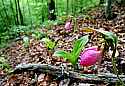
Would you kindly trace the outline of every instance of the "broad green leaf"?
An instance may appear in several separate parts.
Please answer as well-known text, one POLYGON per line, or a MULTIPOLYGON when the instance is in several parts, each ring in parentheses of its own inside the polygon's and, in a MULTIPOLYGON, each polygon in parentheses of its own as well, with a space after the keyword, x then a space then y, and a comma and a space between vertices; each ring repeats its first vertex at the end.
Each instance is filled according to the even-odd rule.
POLYGON ((60 51, 55 51, 53 56, 62 57, 64 58, 69 59, 70 53, 67 52, 62 50, 58 50, 60 51))
POLYGON ((82 49, 84 49, 85 46, 89 40, 88 35, 87 35, 85 36, 84 36, 79 39, 78 39, 74 42, 73 49, 71 53, 72 57, 71 60, 73 64, 76 64, 77 60, 82 49))
POLYGON ((84 36, 79 39, 78 39, 74 42, 73 49, 71 53, 75 56, 79 56, 78 55, 87 43, 89 40, 88 35, 87 35, 85 36, 84 36))
POLYGON ((56 51, 53 56, 62 57, 65 59, 69 59, 67 60, 74 65, 75 65, 77 61, 73 56, 72 54, 71 56, 71 53, 61 50, 57 51, 56 51))

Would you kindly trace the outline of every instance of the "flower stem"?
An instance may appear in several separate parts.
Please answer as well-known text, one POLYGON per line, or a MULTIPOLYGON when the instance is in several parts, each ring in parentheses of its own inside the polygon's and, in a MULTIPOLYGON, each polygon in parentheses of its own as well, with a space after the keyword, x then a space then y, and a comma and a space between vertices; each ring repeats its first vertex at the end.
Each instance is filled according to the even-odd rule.
POLYGON ((117 76, 117 77, 122 85, 123 86, 125 86, 124 82, 122 80, 119 76, 118 74, 118 70, 116 66, 116 61, 114 60, 116 60, 115 56, 116 50, 116 45, 115 43, 115 48, 113 49, 112 58, 112 62, 114 74, 118 75, 117 76))

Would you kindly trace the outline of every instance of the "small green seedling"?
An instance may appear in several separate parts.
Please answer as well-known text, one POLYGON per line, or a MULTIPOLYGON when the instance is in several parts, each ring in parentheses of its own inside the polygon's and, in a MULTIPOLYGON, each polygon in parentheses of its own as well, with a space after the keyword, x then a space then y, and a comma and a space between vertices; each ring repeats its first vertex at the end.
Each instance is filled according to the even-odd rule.
POLYGON ((23 45, 24 47, 28 47, 30 42, 30 41, 29 37, 25 36, 24 38, 23 36, 23 45))
POLYGON ((2 69, 6 71, 6 72, 10 72, 9 71, 11 68, 8 62, 5 58, 6 57, 0 56, 0 69, 2 69))
POLYGON ((56 45, 55 40, 54 42, 52 41, 48 38, 44 38, 40 41, 43 41, 48 49, 53 50, 54 49, 56 45))
POLYGON ((48 36, 46 35, 48 34, 37 31, 34 31, 33 33, 32 31, 32 37, 34 37, 34 38, 39 40, 42 39, 42 38, 48 36))
POLYGON ((80 55, 81 50, 85 48, 85 46, 89 40, 88 35, 82 37, 81 38, 76 40, 75 42, 74 40, 73 48, 71 52, 72 53, 67 52, 63 50, 55 51, 53 56, 62 57, 65 59, 68 59, 69 61, 70 62, 74 65, 77 63, 79 55, 80 55))

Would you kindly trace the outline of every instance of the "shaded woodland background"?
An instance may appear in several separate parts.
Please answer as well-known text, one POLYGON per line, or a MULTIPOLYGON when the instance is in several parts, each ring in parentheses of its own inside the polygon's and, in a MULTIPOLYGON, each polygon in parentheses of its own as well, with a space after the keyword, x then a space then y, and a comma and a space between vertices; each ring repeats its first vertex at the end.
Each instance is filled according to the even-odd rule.
POLYGON ((111 3, 122 4, 124 4, 124 0, 62 0, 42 0, 1 0, 0 3, 0 34, 0 45, 1 43, 4 47, 5 45, 5 43, 10 39, 12 39, 18 36, 20 32, 27 32, 30 30, 34 29, 34 27, 39 26, 46 26, 53 23, 55 24, 59 23, 63 23, 64 22, 67 15, 77 16, 82 14, 86 14, 87 10, 92 9, 90 8, 98 6, 101 4, 105 4, 106 6, 106 1, 107 1, 108 4, 107 9, 109 9, 110 10, 105 11, 109 13, 108 16, 111 16, 111 12, 110 14, 111 8, 111 3), (49 3, 53 2, 51 1, 54 1, 55 5, 54 13, 56 20, 57 21, 53 22, 48 21, 49 13, 49 3))
MULTIPOLYGON (((54 1, 52 0, 18 0, 1 0, 0 3, 0 34, 0 43, 4 46, 5 43, 10 39, 12 39, 18 36, 20 32, 27 32, 33 29, 37 26, 46 26, 52 23, 54 22, 52 22, 48 21, 49 11, 48 13, 49 8, 48 3, 49 5, 50 1, 54 1)), ((71 15, 74 16, 79 15, 86 12, 86 11, 92 7, 99 5, 99 0, 60 0, 55 0, 55 11, 56 19, 57 19, 54 23, 59 23, 64 22, 65 18, 67 15, 71 15), (64 18, 61 18, 61 16, 63 17, 64 15, 64 18)))

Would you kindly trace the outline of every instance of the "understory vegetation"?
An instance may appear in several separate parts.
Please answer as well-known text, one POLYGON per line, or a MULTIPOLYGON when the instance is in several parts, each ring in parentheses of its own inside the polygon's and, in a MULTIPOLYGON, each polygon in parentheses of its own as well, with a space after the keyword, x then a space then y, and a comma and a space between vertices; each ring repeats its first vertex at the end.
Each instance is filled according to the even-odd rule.
POLYGON ((0 82, 1 86, 54 86, 116 86, 124 86, 125 84, 125 35, 124 31, 125 27, 125 0, 1 0, 0 3, 0 82))

